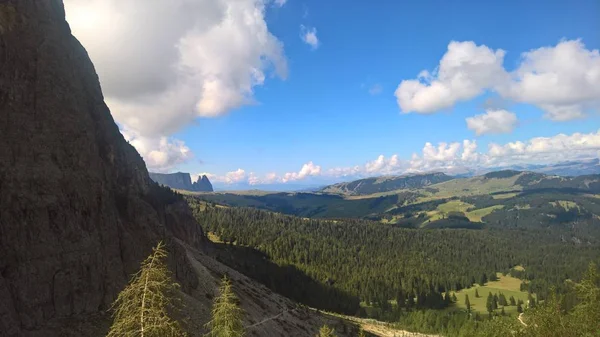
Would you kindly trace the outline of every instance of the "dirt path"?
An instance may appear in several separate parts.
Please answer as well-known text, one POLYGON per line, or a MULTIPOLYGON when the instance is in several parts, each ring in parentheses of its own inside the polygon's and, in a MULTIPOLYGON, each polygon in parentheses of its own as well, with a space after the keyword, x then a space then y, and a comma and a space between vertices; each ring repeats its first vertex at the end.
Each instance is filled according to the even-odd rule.
POLYGON ((522 319, 523 313, 520 313, 518 317, 519 322, 524 326, 526 327, 529 326, 525 323, 524 323, 522 319))
POLYGON ((342 316, 346 319, 354 322, 359 324, 365 331, 381 337, 439 337, 439 335, 433 335, 420 333, 397 329, 393 328, 390 324, 372 319, 365 319, 349 316, 342 316))
POLYGON ((252 325, 246 327, 246 329, 249 329, 257 326, 272 320, 276 319, 280 317, 285 313, 289 311, 287 310, 285 310, 276 315, 269 318, 263 320, 259 322, 252 325))

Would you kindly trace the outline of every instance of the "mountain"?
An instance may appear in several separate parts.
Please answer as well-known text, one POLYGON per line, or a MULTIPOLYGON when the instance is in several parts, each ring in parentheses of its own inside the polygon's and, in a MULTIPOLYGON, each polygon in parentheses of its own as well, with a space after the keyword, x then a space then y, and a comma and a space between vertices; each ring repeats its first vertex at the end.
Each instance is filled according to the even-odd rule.
POLYGON ((154 173, 150 172, 149 175, 152 180, 162 185, 175 189, 197 192, 213 192, 213 187, 210 181, 206 175, 202 175, 196 182, 192 183, 190 174, 181 172, 167 174, 159 173, 154 173))
POLYGON ((447 181, 454 178, 445 174, 436 172, 436 173, 417 174, 396 176, 387 176, 368 178, 326 186, 320 190, 320 192, 333 194, 354 195, 364 195, 385 192, 402 189, 411 189, 422 188, 434 184, 447 181))
POLYGON ((252 328, 252 334, 258 336, 314 336, 321 325, 325 323, 355 336, 352 324, 313 312, 292 312, 295 303, 217 261, 206 237, 183 198, 151 180, 141 156, 125 141, 105 104, 98 77, 85 49, 73 36, 66 21, 63 3, 58 0, 3 0, 0 6, 0 161, 0 335, 12 337, 55 336, 106 336, 111 319, 107 309, 160 239, 167 244, 169 254, 168 265, 181 288, 183 316, 188 318, 186 325, 191 336, 203 336, 207 332, 204 325, 209 319, 212 303, 222 275, 229 275, 245 313, 244 324, 248 326, 263 321, 252 328))
MULTIPOLYGON (((600 217, 600 212, 595 205, 600 193, 600 175, 589 175, 573 177, 564 177, 533 172, 526 172, 511 170, 496 171, 473 177, 452 179, 433 184, 428 184, 421 188, 407 188, 361 195, 336 194, 320 192, 308 193, 267 193, 234 192, 203 194, 197 198, 222 205, 256 208, 303 217, 320 218, 358 218, 375 220, 410 227, 430 227, 449 226, 467 228, 481 228, 481 222, 495 211, 511 218, 511 210, 527 205, 538 204, 535 198, 549 202, 559 200, 565 205, 580 204, 579 210, 600 217), (441 223, 435 221, 450 219, 441 223)), ((348 190, 333 189, 330 185, 325 191, 344 192, 348 190)), ((559 213, 564 210, 557 205, 556 210, 549 213, 559 213)), ((355 183, 347 183, 351 186, 359 185, 360 180, 355 183)), ((543 219, 540 223, 548 223, 549 219, 543 219)), ((443 181, 449 176, 441 176, 443 181)))

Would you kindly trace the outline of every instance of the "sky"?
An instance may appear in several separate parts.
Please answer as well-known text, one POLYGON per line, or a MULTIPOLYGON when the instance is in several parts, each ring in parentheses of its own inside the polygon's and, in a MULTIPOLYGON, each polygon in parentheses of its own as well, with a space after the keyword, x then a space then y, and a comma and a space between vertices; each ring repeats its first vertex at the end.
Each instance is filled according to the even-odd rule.
POLYGON ((286 0, 65 0, 67 18, 73 33, 87 49, 98 73, 107 104, 124 137, 140 152, 151 172, 190 172, 194 178, 205 173, 218 189, 239 189, 271 186, 280 189, 320 185, 362 177, 432 171, 459 172, 466 169, 555 162, 600 157, 600 19, 600 2, 596 0, 494 1, 286 0))

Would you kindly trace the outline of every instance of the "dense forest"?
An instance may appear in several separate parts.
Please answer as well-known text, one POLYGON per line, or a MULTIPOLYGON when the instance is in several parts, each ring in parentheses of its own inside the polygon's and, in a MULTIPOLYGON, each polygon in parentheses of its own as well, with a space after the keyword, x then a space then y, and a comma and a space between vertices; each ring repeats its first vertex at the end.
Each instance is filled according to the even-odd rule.
MULTIPOLYGON (((358 309, 357 301, 392 311, 389 301, 394 299, 401 308, 441 309, 450 303, 441 293, 454 291, 495 278, 496 272, 507 271, 520 263, 527 270, 517 275, 528 280, 525 285, 543 300, 553 286, 560 288, 563 280, 568 278, 579 279, 590 260, 598 260, 600 251, 595 243, 578 244, 564 238, 558 231, 539 228, 498 228, 494 226, 480 230, 454 229, 408 229, 366 220, 319 220, 296 217, 248 208, 223 207, 209 204, 194 198, 188 198, 197 219, 205 231, 212 233, 223 242, 231 246, 252 248, 277 265, 287 267, 279 269, 283 275, 290 275, 289 268, 300 271, 320 284, 338 290, 328 292, 338 300, 339 308, 320 306, 317 300, 301 296, 289 296, 315 307, 347 313, 358 309)), ((325 303, 331 303, 323 296, 317 296, 325 303)))

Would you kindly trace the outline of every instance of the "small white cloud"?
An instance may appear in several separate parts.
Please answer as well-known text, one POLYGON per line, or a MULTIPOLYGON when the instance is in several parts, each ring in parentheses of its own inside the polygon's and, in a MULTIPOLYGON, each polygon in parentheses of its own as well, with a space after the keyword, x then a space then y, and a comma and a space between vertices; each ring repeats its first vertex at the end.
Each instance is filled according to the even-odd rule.
POLYGON ((281 7, 287 3, 287 0, 274 0, 274 4, 278 7, 281 7))
POLYGON ((383 92, 383 87, 379 84, 375 84, 369 88, 368 92, 372 95, 377 95, 383 92))
POLYGON ((310 176, 316 176, 320 175, 321 171, 321 166, 316 165, 311 161, 302 166, 301 170, 298 172, 289 172, 284 175, 281 182, 287 183, 285 182, 301 180, 310 176))
POLYGON ((310 28, 306 27, 303 25, 300 26, 301 35, 301 39, 307 44, 311 46, 313 50, 318 48, 320 43, 318 38, 317 35, 317 31, 315 27, 310 28))
POLYGON ((518 121, 516 114, 513 113, 506 110, 487 110, 486 113, 467 118, 466 119, 467 126, 470 130, 474 131, 476 135, 511 133, 517 125, 518 121))
POLYGON ((193 152, 187 147, 183 141, 165 137, 147 137, 141 136, 132 130, 122 129, 121 132, 126 140, 140 153, 150 171, 161 172, 165 172, 180 164, 184 163, 193 157, 193 152))

